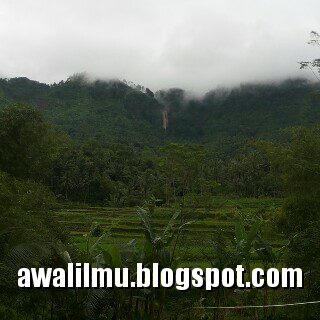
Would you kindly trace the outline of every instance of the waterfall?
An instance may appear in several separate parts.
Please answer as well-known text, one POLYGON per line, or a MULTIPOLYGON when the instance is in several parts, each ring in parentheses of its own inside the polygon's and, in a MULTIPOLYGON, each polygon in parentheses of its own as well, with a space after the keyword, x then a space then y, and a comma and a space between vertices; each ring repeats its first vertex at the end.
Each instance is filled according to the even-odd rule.
POLYGON ((165 131, 168 127, 168 113, 167 111, 163 111, 162 114, 163 125, 163 129, 165 129, 165 131))

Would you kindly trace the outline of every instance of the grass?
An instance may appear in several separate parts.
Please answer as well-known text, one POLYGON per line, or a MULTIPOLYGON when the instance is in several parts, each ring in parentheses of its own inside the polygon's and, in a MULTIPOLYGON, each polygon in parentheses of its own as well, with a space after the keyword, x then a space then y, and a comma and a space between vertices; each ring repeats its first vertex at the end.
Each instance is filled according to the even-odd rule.
MULTIPOLYGON (((236 216, 240 215, 246 218, 262 215, 267 219, 275 209, 281 206, 282 200, 274 198, 229 198, 215 197, 210 207, 204 208, 184 208, 182 217, 184 221, 194 221, 192 224, 187 226, 182 235, 182 243, 179 247, 183 266, 197 265, 202 266, 209 266, 207 261, 206 255, 212 252, 212 240, 218 231, 226 234, 231 239, 234 235, 234 227, 236 216)), ((102 228, 110 232, 110 236, 105 244, 113 243, 120 246, 135 238, 141 246, 144 236, 143 226, 136 213, 136 208, 87 207, 89 208, 65 208, 55 213, 58 219, 70 232, 71 237, 81 250, 86 250, 86 243, 87 239, 84 235, 88 233, 93 222, 99 223, 102 228)), ((175 209, 171 208, 159 207, 152 216, 155 229, 157 233, 161 233, 167 224, 175 209)), ((266 232, 269 236, 269 240, 274 248, 280 247, 283 242, 280 235, 274 234, 274 232, 266 232)))

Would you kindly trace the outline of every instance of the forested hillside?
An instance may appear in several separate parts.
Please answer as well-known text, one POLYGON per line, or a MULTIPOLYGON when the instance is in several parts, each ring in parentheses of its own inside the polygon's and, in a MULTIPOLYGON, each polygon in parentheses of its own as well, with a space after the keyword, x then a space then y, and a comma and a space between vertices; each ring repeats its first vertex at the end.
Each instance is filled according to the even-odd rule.
POLYGON ((311 1, 303 6, 297 1, 132 1, 128 0, 0 1, 0 320, 320 320, 320 42, 319 21, 320 1, 311 1))
MULTIPOLYGON (((133 312, 141 319, 167 319, 176 312, 183 313, 189 305, 196 306, 203 301, 211 305, 275 304, 319 299, 319 220, 320 196, 319 180, 320 132, 316 125, 320 120, 316 86, 300 79, 275 85, 248 85, 233 89, 212 91, 202 99, 190 99, 185 91, 174 89, 153 93, 148 89, 118 81, 87 82, 84 77, 77 76, 51 86, 22 78, 1 81, 0 138, 0 281, 0 319, 106 319, 128 319, 133 312), (257 266, 279 268, 283 266, 304 268, 306 288, 294 290, 277 289, 269 295, 269 289, 240 291, 224 288, 212 292, 191 290, 189 298, 176 290, 161 288, 147 291, 98 289, 79 289, 79 296, 73 296, 71 290, 42 289, 22 290, 16 287, 18 269, 27 266, 66 267, 69 261, 87 261, 93 266, 118 267, 127 266, 136 274, 136 260, 147 264, 158 263, 160 269, 190 266, 230 268, 243 263, 248 271, 257 266), (285 128, 298 125, 311 126, 291 128, 281 132, 285 128)), ((301 319, 302 315, 309 313, 304 319, 316 319, 318 310, 312 307, 290 312, 280 310, 271 318, 264 312, 265 319, 301 319)), ((222 317, 212 314, 214 319, 227 319, 228 311, 221 311, 222 317)), ((205 318, 206 311, 198 310, 193 318, 205 318)), ((249 309, 244 315, 252 316, 249 309)), ((235 312, 234 319, 240 319, 235 312)))
POLYGON ((24 78, 17 78, 0 81, 0 102, 2 106, 21 104, 35 107, 41 110, 50 122, 67 132, 77 141, 82 141, 90 138, 94 138, 106 143, 116 142, 120 143, 159 144, 161 140, 161 113, 162 107, 153 97, 150 90, 150 94, 141 92, 142 88, 132 88, 121 81, 97 81, 88 83, 84 76, 74 76, 65 81, 51 86, 24 78))
POLYGON ((83 141, 93 138, 104 144, 113 143, 131 143, 137 146, 155 146, 173 142, 188 142, 210 144, 215 143, 240 144, 249 138, 273 138, 278 137, 280 129, 292 126, 312 126, 320 121, 320 103, 315 93, 319 85, 301 79, 289 80, 281 83, 265 84, 248 84, 230 89, 218 89, 210 91, 202 98, 193 98, 181 89, 162 90, 155 93, 140 86, 130 85, 120 81, 88 81, 84 75, 77 75, 57 84, 49 85, 23 78, 0 79, 0 106, 22 105, 33 106, 41 110, 49 121, 66 132, 77 141, 83 141), (163 114, 167 115, 168 124, 166 129, 163 128, 163 114))
POLYGON ((157 93, 168 107, 169 111, 169 131, 172 136, 192 140, 196 140, 205 143, 215 142, 219 139, 228 139, 236 137, 249 138, 273 138, 277 136, 279 129, 291 126, 312 126, 320 121, 320 103, 315 93, 319 85, 310 83, 302 79, 295 79, 279 83, 247 84, 230 89, 220 89, 209 91, 201 100, 187 99, 185 91, 172 89, 168 91, 157 93))

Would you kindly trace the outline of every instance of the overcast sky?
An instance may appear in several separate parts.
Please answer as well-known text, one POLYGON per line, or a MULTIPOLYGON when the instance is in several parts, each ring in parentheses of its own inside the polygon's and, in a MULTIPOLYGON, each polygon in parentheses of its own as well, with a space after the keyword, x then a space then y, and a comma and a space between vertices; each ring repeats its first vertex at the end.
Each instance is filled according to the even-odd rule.
POLYGON ((27 76, 32 79, 48 83, 57 82, 73 74, 85 71, 98 77, 127 79, 155 90, 171 87, 180 87, 200 93, 218 86, 238 85, 239 83, 309 75, 308 71, 300 71, 297 61, 320 57, 320 48, 307 45, 310 30, 320 30, 320 0, 312 0, 172 0, 0 0, 0 76, 5 77, 27 76))

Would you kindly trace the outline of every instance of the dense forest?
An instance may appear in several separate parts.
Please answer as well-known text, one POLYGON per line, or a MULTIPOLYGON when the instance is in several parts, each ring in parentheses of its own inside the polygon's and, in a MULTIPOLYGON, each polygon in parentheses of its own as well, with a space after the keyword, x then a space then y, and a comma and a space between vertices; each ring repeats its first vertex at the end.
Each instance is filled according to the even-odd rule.
POLYGON ((150 89, 124 81, 88 80, 85 75, 76 75, 57 84, 48 85, 24 78, 0 79, 0 86, 0 302, 0 319, 282 319, 318 319, 319 307, 305 307, 282 310, 247 310, 231 313, 218 309, 211 313, 201 310, 184 312, 190 306, 268 304, 275 297, 278 304, 319 299, 319 283, 320 137, 320 101, 318 97, 319 84, 296 78, 278 83, 248 84, 234 88, 212 90, 199 99, 180 89, 170 89, 153 93, 150 89), (229 229, 211 229, 209 239, 214 252, 202 254, 209 266, 234 267, 240 262, 249 268, 257 264, 265 267, 286 265, 303 268, 305 272, 305 288, 301 290, 267 289, 236 290, 223 288, 207 292, 195 289, 181 294, 174 289, 149 290, 93 289, 38 289, 22 290, 17 287, 17 270, 22 267, 65 267, 69 261, 88 262, 93 266, 114 267, 128 266, 134 271, 134 263, 143 261, 145 266, 157 261, 161 268, 170 267, 175 268, 187 262, 178 255, 176 247, 182 236, 192 235, 192 223, 205 228, 206 218, 214 220, 215 224, 229 229), (86 247, 81 249, 74 241, 75 235, 57 217, 57 213, 66 210, 79 207, 84 217, 89 215, 93 207, 111 208, 121 216, 130 208, 135 208, 139 221, 130 223, 144 229, 144 238, 122 245, 102 242, 113 233, 97 220, 86 234, 86 247), (221 199, 240 201, 229 213, 210 217, 221 199), (260 203, 258 210, 243 212, 241 202, 244 197, 260 203), (266 209, 265 200, 272 204, 266 209), (158 229, 165 224, 164 232, 158 229))
POLYGON ((294 126, 312 126, 320 121, 319 102, 315 93, 320 85, 301 79, 294 79, 276 83, 247 84, 229 89, 222 88, 210 91, 201 98, 197 98, 180 89, 162 90, 154 93, 147 88, 124 81, 111 80, 107 81, 92 80, 84 74, 79 74, 57 84, 48 85, 24 78, 0 79, 0 106, 24 105, 32 106, 40 111, 50 123, 65 131, 78 142, 94 139, 105 145, 112 143, 131 144, 137 146, 155 146, 175 142, 208 144, 235 143, 254 138, 279 138, 279 129, 294 126), (167 113, 168 127, 163 131, 163 113, 167 113))

